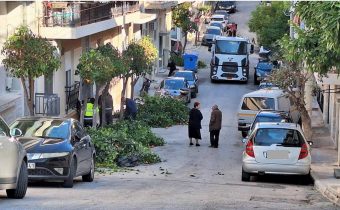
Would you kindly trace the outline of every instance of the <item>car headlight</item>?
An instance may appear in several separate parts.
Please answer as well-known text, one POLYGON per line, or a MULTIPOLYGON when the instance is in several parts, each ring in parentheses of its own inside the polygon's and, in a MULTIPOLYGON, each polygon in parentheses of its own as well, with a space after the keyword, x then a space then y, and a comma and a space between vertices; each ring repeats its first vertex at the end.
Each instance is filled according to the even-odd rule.
POLYGON ((216 71, 214 71, 211 73, 215 74, 218 72, 216 71))
POLYGON ((28 160, 32 160, 41 159, 50 158, 63 157, 69 155, 69 152, 62 152, 58 153, 28 153, 27 156, 28 160))
POLYGON ((188 87, 192 88, 195 88, 195 85, 191 85, 188 87))

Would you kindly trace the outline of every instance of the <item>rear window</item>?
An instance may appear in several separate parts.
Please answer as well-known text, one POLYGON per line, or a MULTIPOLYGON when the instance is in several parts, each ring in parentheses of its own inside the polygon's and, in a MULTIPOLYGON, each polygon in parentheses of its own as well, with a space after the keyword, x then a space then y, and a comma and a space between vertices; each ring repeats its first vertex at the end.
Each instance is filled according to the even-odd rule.
POLYGON ((293 129, 277 128, 261 128, 257 130, 257 131, 254 138, 253 137, 254 145, 259 146, 269 146, 273 144, 276 144, 281 146, 294 147, 301 147, 304 142, 304 140, 302 136, 299 131, 293 129))
POLYGON ((245 97, 242 104, 242 110, 250 110, 257 111, 265 109, 268 109, 275 110, 275 105, 274 98, 260 97, 245 97))
POLYGON ((222 18, 212 18, 211 21, 224 21, 224 19, 222 18))

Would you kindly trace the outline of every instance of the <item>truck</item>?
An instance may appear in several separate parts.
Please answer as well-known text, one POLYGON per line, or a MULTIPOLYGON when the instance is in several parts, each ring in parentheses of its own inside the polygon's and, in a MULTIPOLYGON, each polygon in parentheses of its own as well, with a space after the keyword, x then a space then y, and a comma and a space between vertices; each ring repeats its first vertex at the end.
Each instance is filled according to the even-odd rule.
POLYGON ((215 36, 213 44, 207 49, 212 52, 212 57, 210 65, 211 67, 210 78, 212 83, 218 80, 222 80, 226 81, 230 80, 237 81, 241 81, 247 84, 249 77, 249 55, 254 52, 254 45, 251 44, 248 39, 240 37, 215 36))

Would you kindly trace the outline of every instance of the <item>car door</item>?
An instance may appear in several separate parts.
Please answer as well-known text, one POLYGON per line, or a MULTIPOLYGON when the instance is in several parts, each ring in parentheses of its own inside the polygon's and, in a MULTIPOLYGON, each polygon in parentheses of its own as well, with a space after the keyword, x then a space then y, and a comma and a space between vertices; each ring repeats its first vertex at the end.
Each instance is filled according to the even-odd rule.
POLYGON ((86 145, 84 141, 84 134, 79 128, 79 126, 77 122, 73 122, 71 136, 72 134, 71 139, 72 145, 76 154, 77 158, 77 175, 85 170, 86 170, 86 145))
POLYGON ((84 170, 85 172, 89 171, 91 166, 92 150, 93 145, 91 143, 89 135, 87 135, 82 125, 77 121, 76 120, 76 125, 77 131, 80 135, 81 140, 80 141, 82 145, 82 152, 84 156, 83 164, 84 166, 84 170))

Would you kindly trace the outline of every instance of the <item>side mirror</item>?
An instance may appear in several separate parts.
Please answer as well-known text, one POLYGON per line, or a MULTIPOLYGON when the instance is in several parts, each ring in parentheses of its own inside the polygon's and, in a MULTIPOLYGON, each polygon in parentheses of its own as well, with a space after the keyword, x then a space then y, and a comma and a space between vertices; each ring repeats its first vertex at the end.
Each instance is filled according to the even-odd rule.
POLYGON ((250 54, 253 54, 254 52, 254 46, 255 45, 251 44, 250 49, 250 54))
POLYGON ((311 147, 313 145, 313 141, 307 141, 307 142, 311 147))
POLYGON ((22 136, 22 131, 19 129, 17 128, 15 128, 11 130, 10 133, 11 136, 16 137, 22 136))

